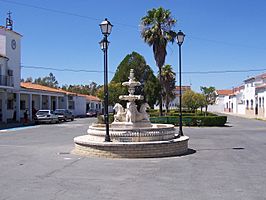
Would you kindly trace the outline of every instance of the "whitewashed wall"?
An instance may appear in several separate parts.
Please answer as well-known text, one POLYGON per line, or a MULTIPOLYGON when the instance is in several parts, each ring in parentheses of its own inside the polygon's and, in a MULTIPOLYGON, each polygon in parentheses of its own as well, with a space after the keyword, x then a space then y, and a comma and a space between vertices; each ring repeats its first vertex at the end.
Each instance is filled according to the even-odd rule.
POLYGON ((85 116, 86 114, 86 99, 84 97, 78 96, 74 96, 73 99, 75 103, 75 107, 73 111, 72 109, 73 114, 76 116, 85 116))
POLYGON ((238 114, 245 115, 245 111, 246 109, 245 108, 245 104, 238 104, 238 114))
POLYGON ((14 84, 14 88, 18 90, 20 89, 21 70, 21 40, 20 42, 21 36, 11 31, 6 31, 6 57, 10 58, 9 59, 8 64, 8 68, 12 70, 13 70, 13 76, 14 84), (11 41, 14 40, 16 41, 16 47, 14 50, 11 46, 11 41))

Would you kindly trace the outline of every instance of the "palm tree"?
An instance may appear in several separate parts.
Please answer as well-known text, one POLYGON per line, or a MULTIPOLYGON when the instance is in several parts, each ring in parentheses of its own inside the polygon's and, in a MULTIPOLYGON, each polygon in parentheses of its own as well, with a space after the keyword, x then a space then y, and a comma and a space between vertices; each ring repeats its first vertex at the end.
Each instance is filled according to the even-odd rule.
POLYGON ((166 111, 167 114, 168 112, 169 104, 171 100, 175 97, 174 91, 175 87, 175 79, 176 75, 173 71, 171 65, 166 65, 162 67, 161 78, 163 91, 162 93, 163 99, 165 103, 166 111))
MULTIPOLYGON (((175 33, 172 29, 177 21, 171 16, 171 14, 170 10, 165 10, 164 8, 160 7, 157 9, 154 8, 148 11, 146 16, 144 16, 141 20, 142 29, 141 32, 141 36, 147 44, 153 48, 154 57, 156 62, 156 64, 159 69, 159 80, 160 84, 162 83, 161 78, 161 69, 165 62, 165 58, 167 54, 166 47, 168 42, 172 42, 173 43, 176 36, 176 31, 175 33)), ((160 115, 162 115, 162 93, 161 91, 160 98, 160 115)))

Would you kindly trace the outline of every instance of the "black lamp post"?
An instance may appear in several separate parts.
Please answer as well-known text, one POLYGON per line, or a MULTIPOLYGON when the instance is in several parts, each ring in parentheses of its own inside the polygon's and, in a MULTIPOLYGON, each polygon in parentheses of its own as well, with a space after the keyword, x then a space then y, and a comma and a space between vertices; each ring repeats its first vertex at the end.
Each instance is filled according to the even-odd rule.
POLYGON ((110 34, 113 26, 106 18, 100 25, 101 31, 104 36, 100 43, 100 46, 104 53, 104 116, 106 127, 105 143, 106 142, 111 142, 110 136, 109 133, 109 122, 108 103, 108 77, 107 58, 107 53, 109 42, 107 38, 110 34))
POLYGON ((178 135, 179 137, 185 135, 183 134, 182 125, 182 95, 181 86, 182 88, 181 79, 181 45, 182 45, 184 40, 185 34, 180 30, 177 34, 177 43, 179 46, 179 135, 178 135))

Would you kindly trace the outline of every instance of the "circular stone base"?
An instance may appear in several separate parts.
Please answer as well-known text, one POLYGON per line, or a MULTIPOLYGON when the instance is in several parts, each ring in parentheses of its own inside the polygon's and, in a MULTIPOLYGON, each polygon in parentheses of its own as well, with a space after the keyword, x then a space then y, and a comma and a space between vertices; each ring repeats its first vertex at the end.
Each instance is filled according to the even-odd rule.
POLYGON ((89 156, 97 157, 118 158, 150 158, 163 157, 176 156, 184 154, 188 151, 188 143, 189 137, 185 136, 167 141, 161 141, 139 142, 97 142, 93 141, 93 142, 88 139, 88 135, 85 135, 74 138, 75 145, 75 149, 73 151, 74 154, 89 156))
MULTIPOLYGON (((150 126, 149 127, 141 126, 142 123, 134 123, 134 124, 122 122, 123 123, 116 123, 114 124, 112 123, 109 128, 109 134, 111 139, 114 143, 121 142, 139 142, 162 141, 167 141, 171 140, 175 138, 176 132, 176 128, 175 130, 174 125, 168 124, 150 124, 150 126)), ((89 136, 86 140, 97 143, 101 143, 105 139, 106 131, 105 125, 99 124, 95 124, 91 126, 90 126, 87 132, 89 136)))

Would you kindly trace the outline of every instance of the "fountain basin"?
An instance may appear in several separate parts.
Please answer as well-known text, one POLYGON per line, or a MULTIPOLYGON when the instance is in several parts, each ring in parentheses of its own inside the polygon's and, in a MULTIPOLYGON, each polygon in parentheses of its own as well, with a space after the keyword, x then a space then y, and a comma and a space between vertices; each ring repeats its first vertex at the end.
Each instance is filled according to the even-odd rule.
MULTIPOLYGON (((170 140, 175 138, 176 131, 174 127, 174 125, 166 124, 154 124, 146 123, 142 124, 138 123, 115 123, 110 125, 109 130, 109 134, 112 142, 138 142, 161 141, 165 141, 170 140)), ((87 129, 88 136, 89 134, 88 139, 93 142, 100 142, 104 141, 105 136, 106 132, 105 129, 105 125, 93 124, 95 125, 90 126, 88 130, 87 129)))
POLYGON ((121 84, 127 86, 129 94, 119 96, 119 99, 128 101, 125 109, 121 104, 117 103, 113 106, 116 113, 114 116, 114 123, 109 124, 108 131, 111 141, 112 142, 105 142, 106 130, 106 124, 92 124, 87 131, 88 135, 81 136, 74 138, 75 146, 73 153, 80 155, 84 155, 101 157, 120 158, 143 158, 175 156, 185 154, 188 150, 188 143, 189 137, 185 136, 177 137, 176 131, 174 125, 166 124, 151 124, 149 118, 149 114, 145 111, 151 107, 146 103, 142 103, 138 111, 135 101, 145 98, 141 95, 134 95, 136 85, 141 85, 140 82, 135 81, 134 71, 132 68, 130 71, 129 81, 121 84))
POLYGON ((188 143, 189 137, 185 136, 178 138, 166 141, 160 141, 138 142, 103 142, 91 141, 88 134, 83 136, 79 136, 74 139, 75 144, 75 148, 72 153, 80 155, 96 157, 117 158, 153 158, 175 156, 179 156, 185 154, 188 150, 188 143))

